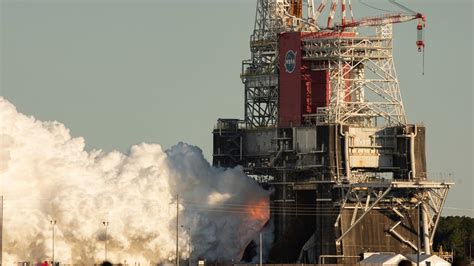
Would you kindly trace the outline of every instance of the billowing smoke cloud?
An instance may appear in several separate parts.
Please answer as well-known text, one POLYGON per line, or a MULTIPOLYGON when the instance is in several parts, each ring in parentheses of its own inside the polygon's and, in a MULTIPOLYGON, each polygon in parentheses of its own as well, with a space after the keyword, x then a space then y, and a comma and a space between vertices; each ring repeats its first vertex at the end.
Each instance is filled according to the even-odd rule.
POLYGON ((176 199, 179 194, 179 247, 182 258, 205 258, 211 260, 239 260, 247 244, 256 237, 269 217, 268 194, 238 168, 225 170, 211 167, 198 148, 181 143, 166 151, 156 144, 141 144, 132 146, 128 155, 115 151, 108 153, 98 150, 85 152, 83 138, 72 138, 67 128, 59 122, 43 122, 19 113, 7 100, 0 98, 0 164, 1 192, 4 196, 3 253, 5 266, 17 261, 42 261, 51 259, 52 247, 52 229, 51 220, 56 220, 55 231, 55 260, 67 263, 79 263, 90 264, 99 262, 104 259, 105 227, 102 222, 107 220, 108 257, 111 261, 151 263, 171 261, 175 259, 176 219, 176 199))

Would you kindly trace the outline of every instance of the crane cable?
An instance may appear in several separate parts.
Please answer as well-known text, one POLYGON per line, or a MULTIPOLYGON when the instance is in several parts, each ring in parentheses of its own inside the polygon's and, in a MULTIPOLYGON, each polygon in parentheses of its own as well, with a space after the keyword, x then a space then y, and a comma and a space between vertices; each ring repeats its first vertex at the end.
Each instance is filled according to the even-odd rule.
POLYGON ((425 61, 425 47, 423 47, 422 56, 422 75, 424 75, 425 61))
POLYGON ((369 4, 364 2, 363 0, 359 0, 359 3, 370 8, 381 11, 386 12, 396 12, 392 10, 387 10, 383 9, 370 5, 369 4))
MULTIPOLYGON (((407 13, 412 15, 416 15, 419 14, 419 13, 397 2, 395 1, 397 0, 388 0, 388 2, 396 6, 405 11, 405 12, 402 13, 407 13)), ((385 12, 396 12, 396 11, 379 8, 371 5, 367 3, 362 0, 358 0, 360 4, 373 9, 385 12)), ((425 61, 425 48, 423 45, 422 52, 422 75, 424 75, 425 61)), ((424 29, 424 24, 423 27, 424 29)))
POLYGON ((406 11, 407 11, 412 14, 417 14, 418 12, 413 11, 415 10, 410 9, 407 7, 399 3, 394 0, 389 0, 390 3, 399 7, 400 8, 405 10, 406 11))

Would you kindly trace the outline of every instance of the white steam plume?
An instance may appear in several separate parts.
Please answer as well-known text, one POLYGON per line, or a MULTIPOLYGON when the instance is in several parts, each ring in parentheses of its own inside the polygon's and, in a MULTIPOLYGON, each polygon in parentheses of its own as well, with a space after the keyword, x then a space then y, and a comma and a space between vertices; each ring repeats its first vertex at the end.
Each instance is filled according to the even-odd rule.
POLYGON ((38 261, 50 260, 52 249, 52 227, 49 220, 56 220, 55 233, 55 260, 67 263, 79 263, 90 264, 100 262, 104 257, 105 231, 101 221, 108 221, 108 259, 114 262, 129 262, 154 263, 175 260, 176 212, 176 193, 180 196, 179 213, 179 247, 182 258, 187 258, 191 249, 191 259, 204 258, 211 260, 239 260, 246 245, 255 238, 269 217, 268 193, 262 189, 239 168, 225 170, 211 167, 198 148, 181 143, 166 151, 156 144, 141 144, 132 146, 128 155, 115 151, 108 153, 97 150, 85 152, 83 138, 71 138, 69 131, 63 124, 56 122, 43 122, 19 113, 12 104, 0 96, 0 162, 1 194, 4 198, 3 249, 3 263, 8 266, 17 261, 38 261))

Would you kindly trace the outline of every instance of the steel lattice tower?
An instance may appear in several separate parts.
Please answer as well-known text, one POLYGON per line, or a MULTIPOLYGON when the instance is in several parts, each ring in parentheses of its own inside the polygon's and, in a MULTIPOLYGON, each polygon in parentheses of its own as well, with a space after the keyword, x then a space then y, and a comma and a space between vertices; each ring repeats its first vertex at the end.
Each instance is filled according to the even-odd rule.
POLYGON ((323 39, 320 34, 310 35, 303 37, 303 45, 304 59, 314 62, 318 70, 329 70, 330 98, 327 107, 319 108, 317 116, 319 122, 366 126, 378 126, 407 125, 405 114, 399 86, 394 65, 392 51, 392 24, 376 27, 376 34, 372 36, 359 36, 354 32, 347 32, 348 35, 337 34, 323 39))
POLYGON ((257 0, 257 6, 254 30, 250 38, 251 59, 243 61, 241 77, 245 87, 245 119, 219 119, 213 134, 214 141, 213 164, 222 167, 234 167, 240 165, 247 174, 253 176, 263 186, 273 190, 270 202, 275 238, 268 260, 274 263, 315 263, 325 258, 334 263, 356 263, 361 252, 396 252, 400 253, 421 252, 430 253, 433 239, 448 192, 453 183, 428 180, 425 146, 426 129, 424 125, 407 123, 393 58, 392 24, 418 19, 416 44, 420 52, 425 47, 422 35, 426 17, 390 0, 390 2, 402 8, 404 12, 357 19, 353 17, 351 0, 332 0, 326 9, 327 0, 321 0, 317 6, 310 0, 306 1, 307 13, 303 12, 303 0, 257 0), (350 11, 350 18, 346 18, 346 1, 350 11), (317 21, 327 14, 327 22, 317 21), (335 15, 340 3, 340 16, 335 15))
POLYGON ((243 61, 241 78, 245 86, 245 117, 246 125, 250 127, 263 127, 276 125, 277 120, 278 100, 278 81, 277 58, 277 32, 278 25, 274 13, 276 9, 275 1, 271 0, 258 0, 257 5, 254 31, 250 39, 251 59, 243 61))

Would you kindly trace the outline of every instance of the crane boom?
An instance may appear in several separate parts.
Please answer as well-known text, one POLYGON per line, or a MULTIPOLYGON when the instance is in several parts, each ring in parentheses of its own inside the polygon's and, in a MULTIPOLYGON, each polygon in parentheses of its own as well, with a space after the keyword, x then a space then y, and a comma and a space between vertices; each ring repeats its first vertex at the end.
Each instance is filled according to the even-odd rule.
MULTIPOLYGON (((273 0, 280 4, 284 7, 282 12, 280 12, 283 23, 287 28, 296 31, 311 31, 316 29, 322 32, 335 32, 354 31, 358 27, 376 27, 386 25, 406 22, 418 19, 417 32, 418 37, 416 43, 419 52, 424 51, 425 44, 423 37, 423 32, 426 24, 426 20, 424 15, 413 10, 401 4, 396 0, 388 0, 388 2, 403 10, 395 13, 388 13, 383 15, 354 19, 351 0, 319 0, 319 5, 315 6, 315 0, 306 0, 308 10, 305 18, 303 12, 303 0, 273 0), (327 23, 323 26, 323 21, 319 20, 323 12, 327 14, 327 23), (347 11, 347 6, 349 10, 351 19, 346 19, 347 11), (337 12, 339 6, 340 4, 340 13, 337 12)), ((371 7, 373 8, 384 11, 375 7, 371 7)))
POLYGON ((425 22, 425 18, 422 14, 418 13, 411 15, 407 15, 400 13, 394 13, 396 14, 391 14, 380 16, 371 17, 367 17, 351 22, 344 24, 339 24, 335 27, 349 28, 353 27, 374 26, 379 26, 388 24, 392 24, 405 22, 417 19, 421 19, 425 22))

